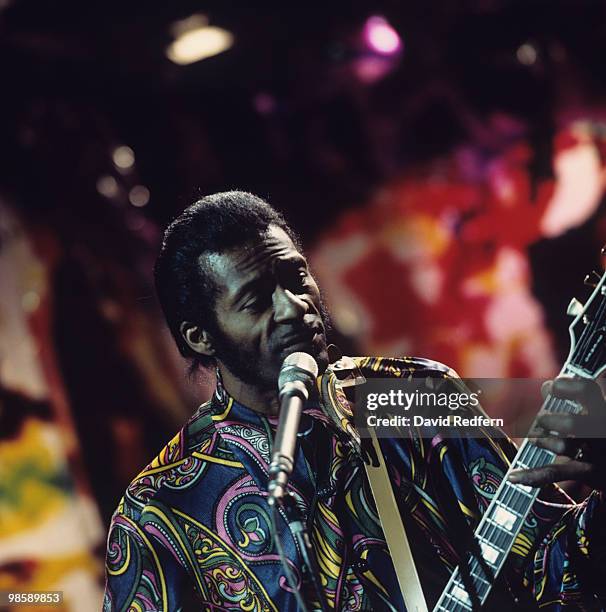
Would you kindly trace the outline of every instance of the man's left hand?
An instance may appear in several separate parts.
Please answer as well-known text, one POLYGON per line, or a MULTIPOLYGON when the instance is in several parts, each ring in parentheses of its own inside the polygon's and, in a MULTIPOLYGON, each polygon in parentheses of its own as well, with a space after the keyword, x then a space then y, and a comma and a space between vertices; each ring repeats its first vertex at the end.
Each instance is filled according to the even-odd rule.
POLYGON ((606 491, 606 401, 600 387, 594 380, 561 377, 543 384, 542 392, 545 396, 549 395, 564 400, 570 400, 581 405, 584 411, 580 414, 560 413, 545 413, 540 415, 535 425, 533 443, 558 455, 567 457, 568 461, 555 463, 539 468, 513 471, 508 479, 512 482, 537 487, 551 483, 569 480, 579 482, 601 491, 606 491))

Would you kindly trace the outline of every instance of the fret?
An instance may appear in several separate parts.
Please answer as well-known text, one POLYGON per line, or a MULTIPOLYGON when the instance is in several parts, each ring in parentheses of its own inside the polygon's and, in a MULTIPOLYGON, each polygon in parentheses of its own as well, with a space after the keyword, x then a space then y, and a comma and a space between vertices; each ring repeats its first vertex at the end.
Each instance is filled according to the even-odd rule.
POLYGON ((484 515, 484 520, 497 528, 510 535, 516 523, 523 518, 523 514, 519 512, 517 507, 513 507, 510 502, 503 502, 495 498, 494 503, 495 503, 494 510, 484 515))
POLYGON ((499 526, 488 522, 480 534, 483 539, 500 550, 505 551, 510 543, 512 532, 503 529, 499 526))
POLYGON ((534 488, 526 485, 518 484, 511 483, 507 481, 505 485, 508 488, 526 496, 527 497, 534 497, 533 492, 534 488))
MULTIPOLYGON (((508 527, 502 524, 491 518, 487 517, 486 521, 492 529, 492 534, 500 533, 510 537, 512 525, 508 527)), ((484 534, 484 537, 492 539, 493 535, 484 534)))
MULTIPOLYGON (((472 581, 473 583, 474 591, 478 598, 481 598, 483 593, 486 589, 486 586, 490 586, 489 582, 480 578, 483 584, 472 581)), ((467 600, 471 606, 472 605, 471 598, 468 593, 464 583, 460 580, 455 579, 453 582, 454 585, 465 592, 467 596, 466 602, 467 600)))
POLYGON ((464 585, 459 582, 455 582, 452 591, 452 596, 456 599, 465 607, 472 609, 471 605, 471 601, 466 589, 464 585))
POLYGON ((478 538, 479 539, 481 544, 483 543, 494 548, 500 553, 504 552, 504 551, 496 546, 486 538, 480 535, 478 538))
POLYGON ((495 501, 496 507, 497 505, 499 509, 503 509, 508 511, 513 514, 517 518, 524 518, 524 515, 519 513, 507 503, 503 501, 502 501, 497 498, 495 501))
POLYGON ((546 460, 550 460, 554 455, 551 451, 541 448, 531 443, 526 443, 522 449, 520 455, 522 461, 527 468, 540 467, 546 460))
POLYGON ((480 576, 472 571, 470 574, 473 578, 479 580, 486 585, 490 586, 491 584, 492 583, 481 576, 480 576))
MULTIPOLYGON (((450 599, 455 601, 460 606, 467 610, 473 610, 471 605, 466 603, 460 599, 456 595, 448 593, 446 596, 450 599)), ((466 597, 466 601, 470 601, 466 590, 462 589, 456 585, 453 590, 456 590, 462 597, 463 595, 466 597)))
POLYGON ((532 467, 542 467, 547 463, 551 463, 555 458, 555 454, 548 450, 544 448, 540 448, 537 446, 533 446, 536 450, 535 454, 532 461, 532 467))
POLYGON ((584 368, 575 366, 576 365, 569 364, 566 368, 566 374, 573 374, 580 377, 587 378, 593 378, 594 376, 584 368))
POLYGON ((521 513, 525 511, 530 503, 532 503, 529 499, 533 497, 532 493, 524 490, 519 490, 514 486, 507 486, 495 496, 495 504, 498 500, 509 509, 513 509, 521 513))
MULTIPOLYGON (((473 610, 473 604, 465 586, 461 579, 458 567, 451 577, 448 586, 441 599, 436 605, 435 610, 443 609, 452 612, 456 611, 458 606, 463 610, 473 610), (445 601, 445 600, 451 600, 452 606, 445 601)), ((473 582, 478 600, 482 601, 489 591, 492 583, 487 580, 473 571, 470 571, 470 576, 474 579, 473 582)))
POLYGON ((521 492, 513 491, 508 494, 505 494, 501 497, 497 497, 495 501, 501 502, 510 512, 514 512, 518 515, 525 515, 528 509, 534 501, 534 497, 521 492))
POLYGON ((495 524, 498 528, 506 530, 507 532, 511 532, 516 522, 521 516, 521 515, 497 501, 497 507, 493 518, 488 517, 488 520, 495 524))
POLYGON ((483 537, 479 537, 482 555, 489 565, 496 567, 495 563, 500 555, 503 551, 495 546, 491 543, 486 541, 485 542, 483 537))
POLYGON ((487 542, 499 552, 506 552, 507 550, 513 542, 514 538, 512 532, 506 531, 501 528, 497 525, 489 524, 488 527, 490 529, 489 533, 484 530, 482 537, 487 542))

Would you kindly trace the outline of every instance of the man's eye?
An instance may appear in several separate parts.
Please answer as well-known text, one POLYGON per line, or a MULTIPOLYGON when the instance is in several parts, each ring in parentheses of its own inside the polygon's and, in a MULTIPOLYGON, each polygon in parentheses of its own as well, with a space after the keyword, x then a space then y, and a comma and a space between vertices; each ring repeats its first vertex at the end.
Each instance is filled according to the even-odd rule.
POLYGON ((260 310, 260 302, 256 300, 255 300, 248 302, 243 306, 243 310, 256 312, 256 311, 260 310))
POLYGON ((270 305, 272 299, 270 294, 266 296, 258 296, 251 299, 243 305, 242 309, 251 312, 261 312, 270 305))
POLYGON ((307 271, 302 269, 297 272, 297 274, 296 278, 299 285, 303 286, 306 284, 308 277, 309 276, 307 271))

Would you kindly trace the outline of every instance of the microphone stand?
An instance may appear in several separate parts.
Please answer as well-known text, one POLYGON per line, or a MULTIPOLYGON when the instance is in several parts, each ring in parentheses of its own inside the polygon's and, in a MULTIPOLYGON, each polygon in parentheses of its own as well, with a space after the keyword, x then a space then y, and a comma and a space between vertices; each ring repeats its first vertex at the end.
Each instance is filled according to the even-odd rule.
POLYGON ((281 506, 287 519, 290 529, 301 552, 303 564, 303 579, 306 579, 313 586, 322 612, 329 612, 329 608, 326 601, 323 588, 319 576, 319 569, 316 558, 306 526, 300 511, 295 502, 294 498, 291 493, 286 493, 281 499, 281 506))
MULTIPOLYGON (((292 574, 286 562, 277 529, 277 521, 278 509, 281 508, 302 557, 302 578, 313 586, 322 612, 330 612, 321 585, 318 565, 305 524, 291 494, 287 490, 288 479, 294 468, 299 425, 304 403, 308 398, 318 372, 317 364, 312 356, 303 352, 295 352, 286 357, 280 370, 278 381, 280 413, 269 470, 268 495, 267 502, 272 512, 272 520, 275 542, 289 582, 294 582, 292 574)), ((295 583, 290 585, 300 607, 306 610, 305 602, 295 583)))

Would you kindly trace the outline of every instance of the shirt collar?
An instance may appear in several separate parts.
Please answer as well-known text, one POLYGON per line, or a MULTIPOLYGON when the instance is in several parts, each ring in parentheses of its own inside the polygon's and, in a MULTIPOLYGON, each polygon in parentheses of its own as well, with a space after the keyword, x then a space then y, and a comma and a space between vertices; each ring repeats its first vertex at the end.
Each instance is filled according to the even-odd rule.
MULTIPOLYGON (((219 369, 216 367, 216 386, 213 398, 213 418, 215 422, 226 420, 242 423, 247 423, 262 426, 268 426, 273 430, 278 424, 278 415, 269 415, 252 409, 238 401, 228 393, 224 386, 219 369)), ((312 423, 308 422, 309 418, 327 425, 331 422, 324 409, 320 391, 322 377, 318 377, 316 388, 303 408, 300 431, 303 436, 307 430, 311 430, 312 423)))

